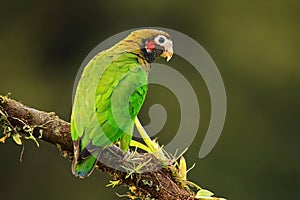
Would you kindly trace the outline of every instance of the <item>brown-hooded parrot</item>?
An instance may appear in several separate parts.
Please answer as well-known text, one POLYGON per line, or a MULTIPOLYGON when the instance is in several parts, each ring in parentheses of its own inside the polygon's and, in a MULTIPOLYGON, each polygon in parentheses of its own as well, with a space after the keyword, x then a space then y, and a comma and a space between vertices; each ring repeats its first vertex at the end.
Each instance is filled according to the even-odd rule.
POLYGON ((74 175, 82 178, 89 176, 92 172, 96 162, 99 158, 101 148, 119 142, 120 147, 124 152, 128 151, 134 128, 134 120, 141 108, 146 96, 148 85, 148 74, 150 70, 150 64, 159 57, 162 57, 170 60, 173 54, 173 45, 168 33, 153 29, 140 29, 132 32, 125 38, 110 48, 99 53, 91 59, 84 69, 77 87, 72 110, 71 121, 71 134, 74 146, 74 158, 72 166, 72 171, 74 175))

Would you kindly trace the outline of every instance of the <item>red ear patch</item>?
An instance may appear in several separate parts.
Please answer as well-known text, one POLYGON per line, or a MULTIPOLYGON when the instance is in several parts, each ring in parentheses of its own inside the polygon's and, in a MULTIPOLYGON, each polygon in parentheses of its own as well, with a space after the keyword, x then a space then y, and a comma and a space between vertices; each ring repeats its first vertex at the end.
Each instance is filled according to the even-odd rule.
POLYGON ((147 40, 149 41, 146 41, 146 46, 145 47, 147 51, 148 52, 149 52, 155 49, 155 42, 151 40, 147 40))

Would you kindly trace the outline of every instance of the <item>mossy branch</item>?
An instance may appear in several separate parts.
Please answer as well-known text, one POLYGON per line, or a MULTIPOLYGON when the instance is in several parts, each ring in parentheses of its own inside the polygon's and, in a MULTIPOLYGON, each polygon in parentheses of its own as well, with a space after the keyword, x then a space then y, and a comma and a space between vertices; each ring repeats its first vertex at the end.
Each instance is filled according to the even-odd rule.
MULTIPOLYGON (((36 109, 28 107, 16 101, 5 96, 0 96, 0 114, 2 117, 0 123, 2 127, 9 126, 11 134, 19 134, 25 136, 29 136, 31 135, 35 138, 54 144, 61 150, 63 155, 72 159, 73 153, 73 146, 70 131, 70 124, 67 122, 61 119, 52 112, 48 112, 40 111, 36 109)), ((172 175, 172 171, 167 168, 161 168, 155 171, 151 171, 146 173, 132 173, 128 178, 128 173, 116 170, 116 169, 109 167, 102 163, 98 162, 97 168, 111 175, 113 179, 119 181, 116 183, 128 185, 129 189, 128 196, 133 198, 146 199, 176 200, 181 199, 193 199, 194 193, 189 189, 176 182, 172 175)), ((4 143, 7 136, 7 131, 1 130, 6 134, 1 140, 4 143)), ((146 154, 142 157, 146 157, 151 155, 146 154)))
MULTIPOLYGON (((125 154, 114 144, 109 147, 105 148, 101 151, 101 159, 97 164, 96 168, 109 174, 114 180, 109 185, 113 187, 117 185, 127 185, 129 189, 127 195, 130 199, 165 200, 181 200, 185 199, 190 200, 196 199, 201 200, 226 200, 222 198, 212 197, 213 193, 201 188, 195 184, 188 181, 186 177, 187 173, 185 160, 182 156, 178 163, 176 158, 172 158, 166 152, 165 155, 170 157, 167 161, 158 160, 156 155, 152 153, 145 153, 141 154, 137 152, 133 152, 129 154, 125 154), (199 189, 196 195, 188 186, 199 189)), ((63 156, 72 160, 73 158, 73 145, 70 130, 70 124, 60 118, 52 112, 46 112, 25 106, 21 103, 0 94, 0 130, 4 135, 0 140, 3 144, 10 136, 18 145, 22 144, 22 138, 34 140, 39 146, 38 139, 54 144, 61 152, 63 156)))

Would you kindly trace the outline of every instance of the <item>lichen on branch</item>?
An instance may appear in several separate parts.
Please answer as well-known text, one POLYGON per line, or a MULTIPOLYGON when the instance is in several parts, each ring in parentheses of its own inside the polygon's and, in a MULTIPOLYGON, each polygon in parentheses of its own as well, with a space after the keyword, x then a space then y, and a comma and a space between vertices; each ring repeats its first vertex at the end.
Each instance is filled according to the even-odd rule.
MULTIPOLYGON (((188 180, 178 179, 185 172, 180 171, 180 166, 176 160, 168 166, 162 166, 162 164, 154 155, 147 153, 142 154, 136 153, 128 155, 124 155, 122 151, 117 146, 113 145, 104 149, 101 155, 102 159, 97 164, 97 168, 104 172, 108 173, 113 179, 110 186, 125 184, 129 188, 127 196, 131 199, 157 199, 161 200, 202 199, 219 199, 221 198, 211 197, 211 193, 205 193, 205 190, 200 190, 202 195, 195 194, 185 183, 188 180), (146 163, 136 168, 134 161, 137 165, 140 163, 146 163), (132 158, 127 163, 125 158, 132 158), (119 170, 122 165, 124 170, 119 170), (208 194, 207 198, 202 194, 208 194)), ((38 144, 38 140, 42 140, 53 144, 60 149, 62 155, 72 160, 73 156, 73 145, 70 132, 70 124, 60 118, 52 112, 46 112, 25 106, 25 105, 6 96, 0 96, 0 132, 4 134, 0 138, 0 142, 4 143, 8 138, 12 138, 18 144, 22 144, 22 139, 29 139, 33 140, 38 144)))

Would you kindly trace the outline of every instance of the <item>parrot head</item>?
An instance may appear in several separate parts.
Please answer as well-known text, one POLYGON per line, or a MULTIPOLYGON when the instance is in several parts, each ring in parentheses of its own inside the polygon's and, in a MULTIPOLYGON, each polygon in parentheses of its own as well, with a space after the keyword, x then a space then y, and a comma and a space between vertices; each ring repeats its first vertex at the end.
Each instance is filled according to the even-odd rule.
POLYGON ((152 63, 156 58, 160 57, 164 58, 168 61, 172 58, 173 54, 173 43, 171 39, 170 38, 169 34, 163 31, 152 29, 140 29, 142 30, 137 30, 132 32, 126 39, 125 37, 125 41, 132 43, 139 45, 138 46, 139 51, 141 51, 143 57, 150 63, 152 63))

